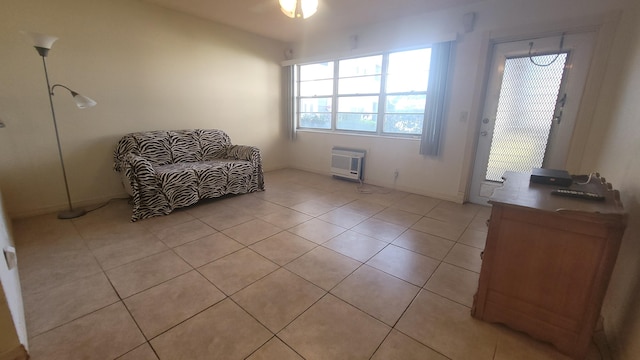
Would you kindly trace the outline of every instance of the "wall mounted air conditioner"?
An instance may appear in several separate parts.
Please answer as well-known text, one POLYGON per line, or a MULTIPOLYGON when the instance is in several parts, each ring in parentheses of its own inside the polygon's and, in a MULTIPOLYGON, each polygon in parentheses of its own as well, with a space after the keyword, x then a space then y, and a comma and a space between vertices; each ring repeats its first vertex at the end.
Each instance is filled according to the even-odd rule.
POLYGON ((335 176, 355 180, 363 180, 363 165, 366 152, 365 150, 352 149, 337 147, 333 147, 331 157, 331 174, 335 176))

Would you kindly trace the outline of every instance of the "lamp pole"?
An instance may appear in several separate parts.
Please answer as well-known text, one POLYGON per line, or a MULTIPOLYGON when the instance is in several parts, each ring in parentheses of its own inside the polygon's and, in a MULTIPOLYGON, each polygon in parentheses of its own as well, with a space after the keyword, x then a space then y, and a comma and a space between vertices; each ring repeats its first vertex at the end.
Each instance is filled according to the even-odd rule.
POLYGON ((53 36, 37 33, 23 31, 22 33, 32 38, 35 48, 40 56, 42 57, 47 89, 56 138, 59 157, 63 175, 68 205, 68 210, 59 212, 58 219, 70 219, 79 217, 86 214, 85 209, 73 209, 63 157, 53 100, 54 90, 55 87, 62 87, 69 91, 77 105, 81 109, 97 105, 95 101, 72 90, 66 86, 59 84, 51 85, 49 79, 46 58, 53 44, 58 38, 53 36))
POLYGON ((39 53, 42 57, 46 81, 47 89, 55 132, 59 157, 63 175, 67 199, 69 209, 58 214, 58 219, 69 219, 79 217, 85 215, 86 211, 82 209, 73 209, 70 194, 67 177, 66 173, 58 130, 53 100, 53 94, 48 75, 48 72, 46 62, 46 56, 49 49, 36 47, 39 53))

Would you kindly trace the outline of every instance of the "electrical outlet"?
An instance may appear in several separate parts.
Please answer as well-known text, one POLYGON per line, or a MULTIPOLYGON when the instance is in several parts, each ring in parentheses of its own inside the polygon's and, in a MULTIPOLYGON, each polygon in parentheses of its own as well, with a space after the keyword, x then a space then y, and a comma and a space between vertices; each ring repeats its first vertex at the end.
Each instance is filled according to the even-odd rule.
POLYGON ((3 249, 3 250, 7 267, 10 270, 16 267, 17 267, 17 261, 16 250, 13 246, 8 246, 3 249))

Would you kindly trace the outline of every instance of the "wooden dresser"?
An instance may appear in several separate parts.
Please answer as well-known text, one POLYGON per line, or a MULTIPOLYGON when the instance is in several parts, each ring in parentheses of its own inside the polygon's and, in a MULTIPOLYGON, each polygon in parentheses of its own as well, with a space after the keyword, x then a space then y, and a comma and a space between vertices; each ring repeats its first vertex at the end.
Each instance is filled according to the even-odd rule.
POLYGON ((496 322, 526 333, 537 339, 549 342, 574 359, 584 359, 600 314, 602 303, 615 262, 626 223, 626 218, 618 193, 597 176, 593 176, 587 184, 571 186, 587 191, 600 193, 606 197, 605 201, 576 199, 551 195, 554 186, 529 183, 529 174, 506 172, 504 185, 496 190, 490 200, 492 208, 479 282, 472 309, 472 316, 487 322, 496 322))

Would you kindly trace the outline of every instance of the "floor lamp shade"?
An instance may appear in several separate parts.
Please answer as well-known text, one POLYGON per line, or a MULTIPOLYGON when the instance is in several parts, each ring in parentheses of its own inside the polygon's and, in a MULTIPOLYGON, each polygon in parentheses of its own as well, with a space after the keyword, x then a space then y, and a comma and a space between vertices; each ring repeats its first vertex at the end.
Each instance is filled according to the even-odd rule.
POLYGON ((58 219, 70 219, 82 216, 87 212, 83 209, 74 209, 72 205, 67 177, 59 134, 53 100, 54 90, 57 87, 61 87, 70 92, 78 108, 83 109, 97 105, 95 101, 85 96, 81 95, 64 85, 58 84, 51 86, 49 79, 46 61, 46 57, 53 44, 59 38, 52 36, 38 33, 22 32, 30 36, 35 48, 42 58, 48 95, 49 99, 52 118, 56 137, 59 157, 64 181, 68 205, 68 209, 58 213, 58 219))
POLYGON ((96 101, 86 96, 80 94, 64 85, 60 84, 56 84, 51 87, 51 95, 54 95, 54 89, 57 87, 61 87, 69 91, 72 96, 74 101, 75 101, 76 105, 79 109, 85 109, 97 105, 96 101))
POLYGON ((46 57, 53 44, 58 38, 54 36, 44 34, 35 32, 22 31, 23 34, 27 36, 31 39, 34 46, 40 55, 46 57))
POLYGON ((98 103, 92 99, 86 96, 85 96, 75 93, 75 95, 72 94, 78 108, 80 109, 84 109, 95 106, 98 103))

